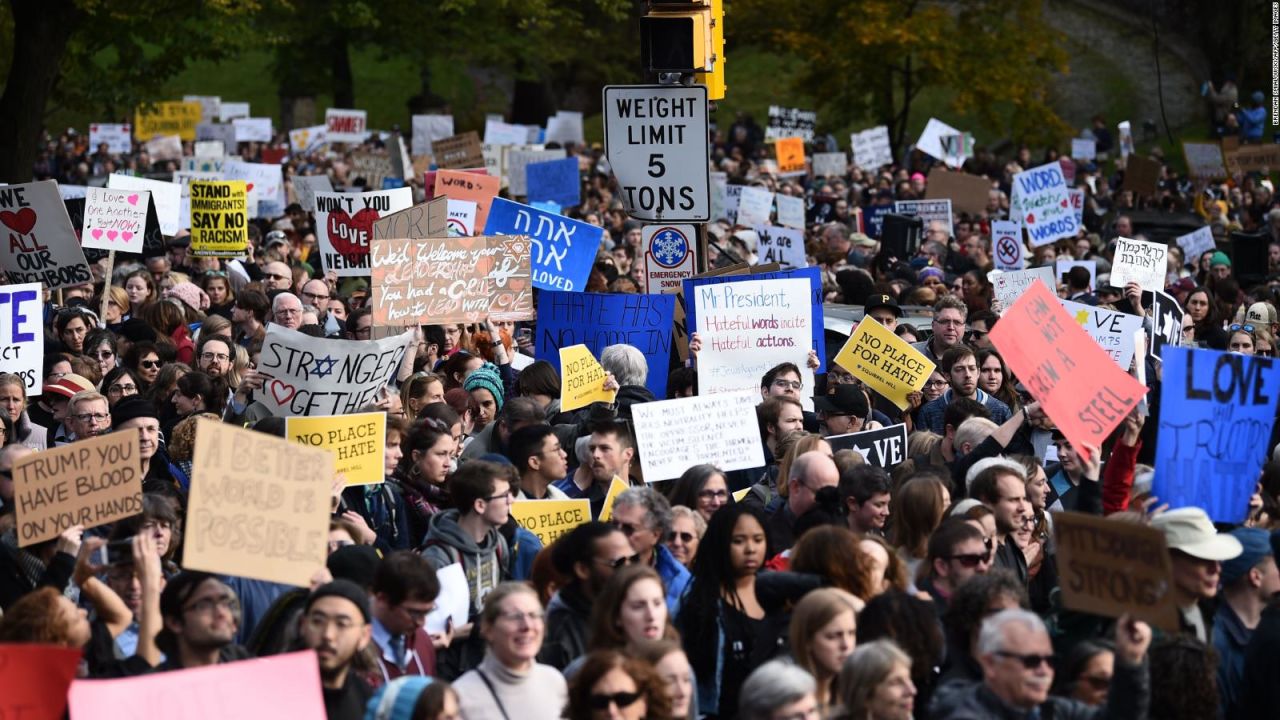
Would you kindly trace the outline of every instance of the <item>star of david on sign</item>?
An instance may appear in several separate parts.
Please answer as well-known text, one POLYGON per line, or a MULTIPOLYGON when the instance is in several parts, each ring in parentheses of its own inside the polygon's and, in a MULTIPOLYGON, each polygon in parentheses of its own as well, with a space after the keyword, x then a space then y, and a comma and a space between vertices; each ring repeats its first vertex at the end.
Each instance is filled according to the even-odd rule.
POLYGON ((316 359, 313 366, 312 373, 316 377, 321 378, 325 377, 333 372, 337 360, 327 355, 326 357, 316 359))

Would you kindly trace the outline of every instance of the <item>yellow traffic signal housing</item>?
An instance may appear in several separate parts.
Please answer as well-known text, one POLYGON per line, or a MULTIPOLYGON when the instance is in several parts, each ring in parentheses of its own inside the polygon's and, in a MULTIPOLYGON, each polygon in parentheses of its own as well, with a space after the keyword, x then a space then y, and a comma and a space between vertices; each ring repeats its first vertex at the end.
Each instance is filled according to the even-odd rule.
POLYGON ((651 73, 679 73, 683 74, 709 71, 713 66, 711 0, 692 0, 687 2, 653 2, 641 20, 641 48, 644 71, 651 73))
POLYGON ((723 100, 726 91, 725 76, 724 30, 724 19, 723 0, 710 0, 712 24, 711 30, 712 36, 712 70, 695 74, 695 81, 708 87, 708 100, 723 100))

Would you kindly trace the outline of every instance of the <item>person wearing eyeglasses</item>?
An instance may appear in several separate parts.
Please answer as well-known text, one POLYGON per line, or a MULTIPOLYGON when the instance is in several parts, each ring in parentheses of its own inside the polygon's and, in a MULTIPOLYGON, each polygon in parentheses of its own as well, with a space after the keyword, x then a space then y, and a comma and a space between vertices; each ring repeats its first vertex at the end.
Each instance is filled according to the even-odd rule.
POLYGON ((547 605, 546 626, 548 639, 538 656, 539 661, 559 669, 566 668, 586 651, 590 617, 594 603, 615 571, 639 560, 626 536, 609 522, 589 521, 571 530, 556 541, 550 548, 552 564, 557 572, 570 581, 558 589, 547 605))
POLYGON ((920 590, 928 593, 935 603, 940 615, 946 610, 954 593, 966 582, 975 576, 986 574, 991 567, 993 552, 991 541, 987 540, 980 529, 964 517, 950 517, 943 521, 930 537, 926 559, 928 574, 917 583, 920 590))
POLYGON ((672 527, 666 537, 665 542, 673 557, 687 568, 692 568, 702 536, 705 534, 707 525, 701 514, 687 507, 676 505, 672 507, 672 527))
POLYGON ((991 310, 976 310, 968 314, 967 321, 967 329, 965 335, 965 343, 976 350, 990 350, 994 347, 989 338, 989 334, 1000 317, 991 310))
POLYGON ((626 536, 632 548, 639 557, 639 564, 656 569, 666 586, 666 600, 672 616, 679 612, 680 600, 691 579, 689 570, 674 557, 662 541, 672 529, 671 507, 667 498, 649 486, 628 488, 615 498, 612 513, 612 523, 626 536))
POLYGON ((327 720, 362 720, 366 705, 373 691, 353 666, 357 658, 371 642, 371 613, 368 596, 364 589, 349 580, 335 580, 315 589, 308 597, 298 624, 301 645, 316 652, 327 720))
POLYGON ((961 343, 963 336, 968 309, 963 300, 953 294, 940 298, 934 306, 934 316, 932 322, 932 338, 915 343, 911 346, 923 354, 938 366, 944 353, 949 349, 961 343))
POLYGON ((272 302, 272 322, 289 329, 296 330, 303 324, 303 306, 298 297, 288 292, 281 292, 275 296, 272 302))
POLYGON ((68 431, 65 441, 58 444, 68 444, 75 441, 111 432, 111 418, 108 398, 95 391, 79 391, 69 399, 67 415, 64 422, 68 431))
POLYGON ((155 670, 168 671, 211 666, 248 658, 248 652, 234 642, 240 619, 240 602, 234 591, 216 576, 205 572, 186 571, 168 580, 160 597, 160 613, 164 625, 155 641, 167 658, 155 670))
POLYGON ((1106 720, 1145 717, 1151 696, 1148 675, 1147 650, 1151 641, 1151 627, 1125 614, 1116 624, 1115 653, 1115 670, 1105 706, 1095 708, 1073 699, 1049 695, 1054 677, 1054 650, 1044 622, 1035 614, 1023 609, 1006 609, 989 616, 983 623, 977 642, 977 652, 983 675, 983 682, 945 685, 933 697, 931 717, 940 720, 981 717, 1043 717, 1106 720))

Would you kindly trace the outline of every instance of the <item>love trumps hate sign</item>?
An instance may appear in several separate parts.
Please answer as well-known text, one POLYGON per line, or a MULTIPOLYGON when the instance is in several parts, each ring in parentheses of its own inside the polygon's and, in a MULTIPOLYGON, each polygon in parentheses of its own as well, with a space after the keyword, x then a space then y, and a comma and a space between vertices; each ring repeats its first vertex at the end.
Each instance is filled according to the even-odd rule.
POLYGON ((257 398, 276 416, 313 415, 339 415, 353 413, 368 404, 395 374, 412 338, 411 332, 388 338, 366 341, 315 338, 272 323, 264 339, 258 369, 267 379, 257 398))

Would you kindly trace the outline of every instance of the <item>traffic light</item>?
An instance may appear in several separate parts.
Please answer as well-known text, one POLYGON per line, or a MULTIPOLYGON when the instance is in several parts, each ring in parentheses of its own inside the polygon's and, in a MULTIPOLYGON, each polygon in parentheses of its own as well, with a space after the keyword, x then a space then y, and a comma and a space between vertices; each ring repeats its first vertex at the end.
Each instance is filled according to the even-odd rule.
POLYGON ((723 100, 726 91, 725 76, 724 31, 724 19, 723 0, 710 0, 711 11, 712 53, 712 69, 707 72, 700 72, 695 74, 695 81, 708 87, 708 100, 723 100))

